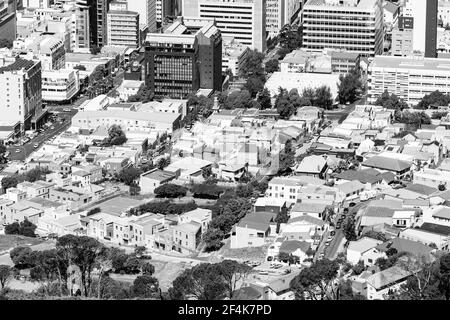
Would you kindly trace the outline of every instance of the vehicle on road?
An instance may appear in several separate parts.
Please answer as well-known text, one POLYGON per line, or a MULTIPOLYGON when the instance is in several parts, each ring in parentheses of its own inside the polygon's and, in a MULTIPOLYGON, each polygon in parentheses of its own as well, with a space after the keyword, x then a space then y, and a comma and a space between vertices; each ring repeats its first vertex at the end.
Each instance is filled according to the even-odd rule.
POLYGON ((20 149, 15 149, 17 150, 14 152, 19 153, 22 151, 20 149))
POLYGON ((336 225, 336 229, 340 229, 341 227, 341 222, 338 222, 336 225))
POLYGON ((336 233, 335 231, 331 231, 330 234, 330 236, 334 237, 336 233))
POLYGON ((63 111, 66 112, 71 112, 71 109, 67 108, 64 108, 63 111))
POLYGON ((35 143, 34 146, 35 149, 39 147, 39 144, 37 143, 35 143))
POLYGON ((56 128, 53 126, 51 126, 50 129, 53 130, 56 128))
POLYGON ((349 209, 350 208, 344 208, 343 213, 348 213, 349 209))

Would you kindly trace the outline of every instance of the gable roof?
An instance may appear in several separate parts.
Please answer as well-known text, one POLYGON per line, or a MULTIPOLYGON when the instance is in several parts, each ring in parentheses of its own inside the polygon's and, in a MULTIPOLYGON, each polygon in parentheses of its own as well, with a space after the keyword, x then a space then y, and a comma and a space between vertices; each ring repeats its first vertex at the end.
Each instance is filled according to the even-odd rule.
POLYGON ((259 212, 257 213, 252 213, 247 215, 239 222, 238 226, 243 228, 247 228, 254 229, 261 231, 266 231, 270 226, 271 222, 273 222, 274 217, 275 219, 276 214, 269 212, 259 212))
POLYGON ((392 248, 396 249, 398 253, 405 252, 419 257, 422 256, 429 257, 431 252, 433 249, 428 246, 418 242, 398 237, 383 243, 375 247, 380 251, 386 252, 388 249, 392 248))
POLYGON ((410 274, 403 269, 397 266, 392 267, 387 269, 380 272, 374 274, 367 279, 367 283, 373 287, 378 290, 390 285, 407 278, 410 274))
POLYGON ((296 172, 307 173, 320 173, 327 163, 326 159, 325 158, 321 156, 317 156, 313 155, 314 156, 305 157, 295 170, 296 172))
POLYGON ((383 241, 378 240, 367 237, 364 237, 356 241, 350 241, 349 245, 347 249, 348 250, 356 251, 360 253, 363 253, 372 248, 374 248, 383 243, 383 241))
POLYGON ((382 178, 377 170, 369 168, 368 169, 358 170, 359 171, 353 170, 347 170, 340 173, 335 176, 338 179, 352 181, 356 180, 362 183, 368 183, 373 184, 382 180, 382 178))
POLYGON ((409 162, 401 160, 386 157, 382 156, 374 156, 369 159, 363 162, 362 165, 369 167, 375 168, 392 171, 398 172, 406 170, 410 168, 412 166, 409 162))
POLYGON ((421 184, 413 183, 408 185, 407 185, 405 189, 419 193, 425 195, 430 195, 437 192, 438 190, 438 189, 425 185, 421 184))
POLYGON ((442 219, 446 219, 450 220, 450 207, 443 206, 437 209, 432 215, 433 217, 442 219))
POLYGON ((314 217, 312 217, 308 215, 298 216, 300 217, 291 218, 289 219, 288 224, 292 224, 297 222, 301 222, 304 221, 313 224, 321 226, 324 225, 324 221, 321 220, 314 217))
POLYGON ((284 252, 289 254, 296 251, 298 249, 306 253, 306 252, 311 246, 311 244, 307 242, 303 241, 302 241, 293 240, 283 241, 279 249, 280 252, 284 252))
POLYGON ((419 227, 415 229, 441 235, 445 236, 449 236, 450 234, 450 227, 432 223, 426 223, 428 222, 424 223, 419 227))
POLYGON ((291 212, 302 212, 319 213, 323 213, 327 206, 326 204, 322 203, 317 203, 311 202, 303 201, 301 202, 297 202, 292 209, 291 212))

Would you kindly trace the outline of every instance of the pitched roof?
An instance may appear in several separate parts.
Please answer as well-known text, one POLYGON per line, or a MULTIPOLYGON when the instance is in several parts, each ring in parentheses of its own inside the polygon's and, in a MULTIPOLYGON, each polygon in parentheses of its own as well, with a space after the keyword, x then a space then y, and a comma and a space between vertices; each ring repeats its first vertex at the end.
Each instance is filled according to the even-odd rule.
POLYGON ((387 269, 380 272, 374 274, 367 279, 367 283, 374 287, 376 289, 380 289, 393 284, 397 282, 407 278, 410 274, 403 269, 397 266, 392 267, 387 269))
POLYGON ((411 184, 407 185, 406 189, 412 191, 425 195, 430 195, 437 192, 439 190, 437 189, 426 185, 413 183, 414 184, 411 184))
POLYGON ((276 214, 269 212, 259 212, 257 213, 252 213, 247 215, 239 222, 238 226, 244 228, 257 229, 255 230, 265 231, 270 227, 270 223, 272 222, 276 215, 276 214))
POLYGON ((305 212, 318 213, 322 213, 326 209, 327 205, 322 203, 317 203, 302 201, 304 202, 297 202, 294 206, 291 211, 294 212, 305 212))
POLYGON ((450 207, 442 206, 436 211, 431 215, 436 218, 446 219, 450 220, 450 207))
POLYGON ((288 224, 290 224, 303 221, 313 224, 321 226, 324 225, 324 222, 320 219, 315 218, 308 215, 304 215, 299 217, 291 218, 289 219, 288 224))
POLYGON ((289 254, 299 249, 304 252, 306 252, 311 246, 311 244, 307 242, 303 241, 291 240, 287 240, 289 241, 284 241, 281 245, 279 249, 280 252, 284 252, 289 254))
POLYGON ((400 238, 395 238, 391 240, 383 243, 377 246, 378 251, 386 251, 391 248, 397 249, 397 253, 404 252, 417 256, 423 256, 428 257, 433 249, 428 246, 418 242, 406 239, 400 238))
POLYGON ((383 243, 383 241, 378 240, 366 237, 364 237, 356 241, 351 241, 347 249, 348 250, 356 251, 362 253, 366 252, 366 251, 379 245, 383 243))
POLYGON ((320 173, 324 167, 327 163, 327 162, 325 158, 321 156, 317 156, 313 155, 314 156, 305 157, 296 169, 296 172, 307 173, 320 173))
POLYGON ((379 172, 374 169, 365 169, 363 170, 350 170, 344 171, 336 175, 336 178, 339 179, 345 180, 352 181, 356 180, 362 183, 368 183, 373 184, 382 180, 382 177, 381 177, 379 172))
POLYGON ((450 234, 450 227, 432 223, 423 223, 420 227, 416 228, 415 229, 441 235, 445 236, 449 236, 450 234))
POLYGON ((396 159, 380 156, 374 156, 369 159, 363 162, 363 165, 369 167, 398 172, 408 169, 412 166, 410 163, 406 161, 396 159))

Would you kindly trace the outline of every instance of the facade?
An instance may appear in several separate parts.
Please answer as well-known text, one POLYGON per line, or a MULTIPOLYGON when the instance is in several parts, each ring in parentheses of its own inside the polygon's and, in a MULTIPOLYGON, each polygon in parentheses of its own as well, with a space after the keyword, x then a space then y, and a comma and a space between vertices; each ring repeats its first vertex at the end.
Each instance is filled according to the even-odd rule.
POLYGON ((20 122, 22 131, 27 130, 32 127, 32 120, 33 116, 38 115, 42 108, 42 79, 41 62, 37 61, 32 61, 21 59, 17 59, 14 63, 0 68, 0 96, 4 99, 0 106, 1 122, 5 123, 14 124, 20 122))
POLYGON ((156 21, 159 23, 163 22, 164 18, 168 16, 177 16, 181 14, 181 0, 156 0, 156 21))
POLYGON ((266 30, 269 37, 276 37, 284 25, 289 24, 297 17, 302 5, 303 1, 293 0, 266 0, 266 30))
POLYGON ((143 26, 145 24, 148 28, 148 32, 155 32, 157 29, 157 23, 156 0, 127 0, 128 10, 140 13, 140 22, 143 26))
POLYGON ((95 42, 97 46, 101 47, 107 44, 107 15, 108 7, 111 1, 112 0, 95 0, 96 4, 95 17, 96 15, 96 34, 97 38, 95 42))
POLYGON ((141 42, 140 35, 140 29, 139 24, 140 20, 139 13, 125 10, 110 10, 107 14, 107 44, 114 46, 127 46, 136 48, 140 46, 141 42))
POLYGON ((52 101, 56 102, 69 101, 76 96, 79 91, 80 87, 79 75, 78 70, 62 69, 54 71, 43 71, 42 76, 42 101, 52 101))
POLYGON ((72 22, 70 32, 70 48, 77 51, 80 50, 89 50, 91 45, 90 22, 89 7, 81 5, 77 5, 72 11, 72 17, 71 15, 72 22))
POLYGON ((439 21, 441 21, 443 26, 446 27, 449 23, 450 25, 450 1, 448 0, 439 0, 438 3, 438 17, 439 21))
POLYGON ((437 90, 446 94, 450 93, 449 79, 450 75, 449 63, 448 59, 432 58, 408 57, 376 56, 369 67, 368 98, 369 102, 373 103, 386 90, 402 99, 410 105, 415 105, 426 95, 437 90))
POLYGON ((17 19, 16 14, 16 0, 6 0, 0 2, 0 34, 2 38, 7 40, 14 41, 16 38, 17 19))
POLYGON ((406 0, 403 12, 403 15, 414 19, 413 42, 413 50, 422 53, 426 57, 433 58, 437 58, 436 46, 437 48, 437 35, 438 13, 438 0, 406 0))
POLYGON ((187 17, 211 18, 216 20, 217 25, 223 36, 233 38, 237 41, 261 52, 265 52, 266 48, 266 0, 182 0, 182 14, 187 17))
POLYGON ((153 193, 155 189, 164 184, 167 183, 176 178, 176 176, 174 173, 161 170, 155 168, 148 172, 144 173, 140 176, 139 185, 141 189, 141 194, 153 193))
POLYGON ((412 54, 413 50, 413 41, 414 23, 414 19, 411 17, 404 17, 402 16, 398 18, 398 23, 396 27, 392 31, 392 45, 391 50, 393 56, 408 56, 412 54))
POLYGON ((148 78, 146 83, 154 94, 158 96, 177 98, 186 98, 189 93, 196 92, 201 88, 206 89, 221 90, 222 68, 222 42, 220 33, 213 23, 206 22, 204 26, 194 34, 188 34, 187 28, 178 20, 166 30, 164 34, 153 33, 147 35, 146 48, 146 61, 148 78))
POLYGON ((383 14, 380 0, 346 0, 342 1, 330 0, 309 0, 305 5, 303 11, 303 47, 312 50, 322 50, 326 48, 335 49, 342 49, 357 52, 364 56, 372 57, 383 52, 383 14))

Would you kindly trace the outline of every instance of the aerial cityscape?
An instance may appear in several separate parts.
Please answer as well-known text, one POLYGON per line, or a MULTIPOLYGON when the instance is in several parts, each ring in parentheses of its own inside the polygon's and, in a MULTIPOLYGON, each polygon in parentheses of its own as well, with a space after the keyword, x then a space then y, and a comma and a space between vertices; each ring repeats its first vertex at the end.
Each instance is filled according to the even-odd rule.
MULTIPOLYGON (((223 301, 316 300, 450 300, 450 0, 0 0, 0 300, 219 300, 223 301)), ((214 309, 189 309, 188 303, 179 313, 212 316, 214 309)), ((266 312, 270 306, 253 306, 252 313, 266 312)), ((236 304, 229 314, 250 312, 236 304)))

